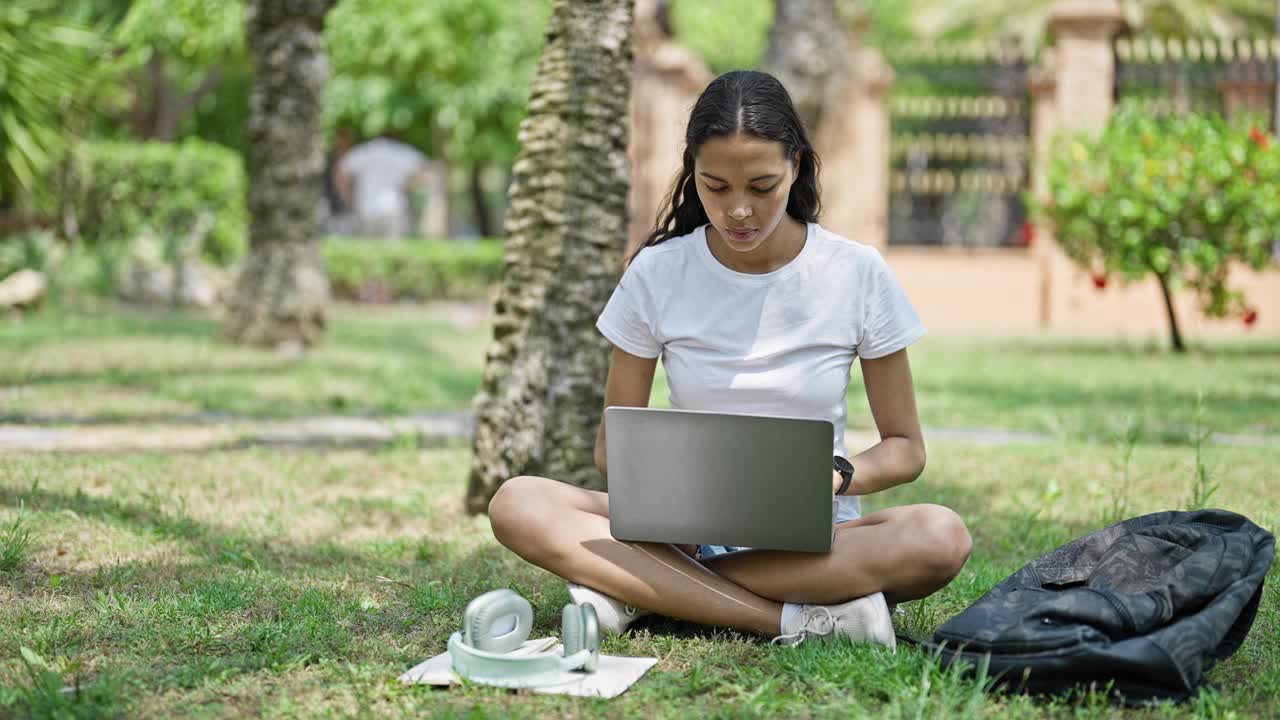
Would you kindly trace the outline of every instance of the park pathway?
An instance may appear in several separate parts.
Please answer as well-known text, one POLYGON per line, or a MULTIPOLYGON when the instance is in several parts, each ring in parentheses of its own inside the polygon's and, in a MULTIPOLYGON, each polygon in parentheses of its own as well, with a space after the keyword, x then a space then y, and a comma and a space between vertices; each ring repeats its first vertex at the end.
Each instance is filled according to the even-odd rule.
MULTIPOLYGON (((0 452, 134 452, 209 451, 261 446, 317 448, 369 448, 402 445, 419 447, 468 442, 474 425, 470 411, 444 411, 391 417, 324 416, 283 419, 264 419, 217 415, 180 415, 130 422, 115 422, 79 417, 0 417, 0 452)), ((987 428, 925 428, 925 435, 929 440, 991 446, 1054 443, 1055 437, 1044 433, 987 428)), ((1216 445, 1280 446, 1280 435, 1218 434, 1209 440, 1216 445)), ((865 448, 876 442, 873 431, 851 428, 845 433, 848 448, 865 448)))

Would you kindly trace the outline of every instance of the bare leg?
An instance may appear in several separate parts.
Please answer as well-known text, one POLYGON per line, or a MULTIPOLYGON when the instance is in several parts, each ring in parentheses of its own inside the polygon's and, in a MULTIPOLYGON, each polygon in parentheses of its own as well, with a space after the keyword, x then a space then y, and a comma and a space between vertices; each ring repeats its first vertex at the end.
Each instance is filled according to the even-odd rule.
POLYGON ((719 556, 698 562, 671 544, 618 542, 609 535, 608 494, 584 490, 546 478, 520 477, 504 483, 489 506, 495 538, 528 561, 569 580, 590 587, 626 603, 677 618, 772 635, 779 633, 782 602, 832 604, 882 591, 891 603, 921 597, 940 589, 958 573, 970 553, 971 541, 961 519, 949 509, 935 505, 915 505, 888 509, 838 525, 833 551, 821 554, 758 550, 719 556))
POLYGON ((952 511, 939 505, 913 505, 886 509, 838 525, 832 552, 823 554, 757 550, 712 557, 702 563, 717 574, 757 594, 778 601, 830 604, 882 591, 890 603, 925 597, 946 585, 961 569, 971 550, 971 540, 961 519, 952 511))
POLYGON ((544 478, 520 477, 504 482, 488 508, 496 539, 526 560, 571 581, 585 585, 621 601, 673 617, 709 625, 725 626, 770 636, 779 634, 782 603, 763 598, 704 567, 684 552, 669 544, 614 541, 609 532, 608 496, 544 478))

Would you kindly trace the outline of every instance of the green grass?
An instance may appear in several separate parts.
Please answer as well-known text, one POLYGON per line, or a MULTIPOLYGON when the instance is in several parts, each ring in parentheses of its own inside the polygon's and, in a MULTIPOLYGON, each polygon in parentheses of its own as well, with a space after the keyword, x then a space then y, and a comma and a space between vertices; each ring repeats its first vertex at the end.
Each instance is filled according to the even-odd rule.
POLYGON ((7 572, 17 570, 25 564, 29 553, 31 542, 31 531, 27 526, 25 517, 20 513, 6 527, 0 527, 0 572, 7 572))
MULTIPOLYGON (((201 413, 275 417, 321 414, 396 414, 441 409, 467 409, 481 378, 489 331, 484 304, 468 306, 335 306, 326 343, 302 359, 290 359, 269 351, 236 347, 217 341, 217 321, 199 313, 143 312, 106 308, 92 314, 48 312, 20 320, 0 321, 0 417, 83 418, 143 422, 201 413)), ((1206 426, 1220 433, 1280 435, 1280 342, 1266 340, 1196 347, 1181 357, 1155 345, 1058 339, 986 340, 928 337, 910 350, 922 422, 929 427, 1004 428, 1044 433, 1061 439, 1107 441, 1133 426, 1142 442, 1184 443, 1194 428, 1197 395, 1203 394, 1206 426)), ((850 388, 850 425, 861 428, 873 427, 856 369, 850 388)), ((667 405, 666 377, 660 372, 652 394, 653 405, 667 405)))
MULTIPOLYGON (((927 338, 910 352, 922 420, 933 427, 978 426, 1031 430, 1074 439, 1109 439, 1132 423, 1139 429, 1140 440, 1183 443, 1194 430, 1198 394, 1203 394, 1206 426, 1220 433, 1280 434, 1280 342, 1269 340, 1195 347, 1181 357, 1157 345, 1058 339, 986 341, 927 338)), ((851 392, 851 412, 866 405, 857 377, 851 392)), ((869 412, 852 417, 852 424, 872 427, 869 412)))
MULTIPOLYGON (((780 649, 754 637, 658 618, 643 619, 628 636, 606 640, 608 653, 658 657, 659 664, 623 696, 611 701, 519 694, 481 687, 440 690, 401 687, 393 680, 400 672, 443 649, 469 598, 494 587, 512 586, 534 603, 536 632, 555 633, 567 594, 561 581, 507 553, 493 540, 486 519, 461 512, 469 450, 458 447, 324 452, 253 449, 193 454, 0 455, 0 527, 23 515, 33 535, 26 563, 0 576, 0 716, 263 717, 631 717, 660 718, 768 716, 805 717, 1256 717, 1280 709, 1280 580, 1273 570, 1254 629, 1238 653, 1210 673, 1221 690, 1204 694, 1192 705, 1125 712, 1092 695, 1047 700, 985 693, 981 683, 939 669, 929 656, 907 646, 892 656, 874 648, 816 644, 780 649)), ((948 504, 967 518, 976 549, 964 572, 943 591, 907 607, 898 630, 923 637, 1020 565, 1060 543, 1100 526, 1122 494, 1127 516, 1180 506, 1195 487, 1195 452, 1190 446, 1136 445, 1126 466, 1121 450, 1088 442, 991 448, 936 441, 923 478, 867 500, 870 507, 926 501, 948 504)), ((1273 489, 1280 448, 1209 447, 1203 458, 1219 485, 1211 504, 1244 513, 1273 531, 1280 522, 1280 498, 1273 489)))
POLYGON ((92 313, 46 312, 19 321, 0 322, 0 413, 13 417, 87 417, 100 420, 141 421, 204 413, 273 417, 325 414, 376 413, 393 414, 440 408, 465 408, 479 384, 488 331, 479 308, 475 322, 463 312, 455 319, 448 317, 447 306, 396 306, 376 308, 340 305, 333 307, 330 330, 323 345, 301 358, 289 358, 272 351, 239 347, 217 340, 218 322, 204 313, 105 309, 92 313))

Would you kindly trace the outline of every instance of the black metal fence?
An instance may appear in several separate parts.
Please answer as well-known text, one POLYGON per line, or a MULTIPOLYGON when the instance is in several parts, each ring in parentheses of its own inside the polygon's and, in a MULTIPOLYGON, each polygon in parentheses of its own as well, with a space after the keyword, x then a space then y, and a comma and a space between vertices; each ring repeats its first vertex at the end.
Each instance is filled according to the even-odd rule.
POLYGON ((1251 116, 1266 127, 1274 127, 1274 94, 1276 81, 1277 41, 1271 38, 1168 38, 1137 36, 1119 38, 1115 43, 1116 70, 1115 77, 1115 99, 1118 107, 1130 106, 1155 115, 1186 112, 1215 113, 1232 117, 1251 116))
POLYGON ((891 130, 889 228, 889 245, 1005 246, 1027 244, 1024 228, 1026 214, 1021 195, 1029 186, 1030 110, 1028 71, 1033 59, 1016 43, 934 45, 888 53, 897 78, 889 102, 891 130))

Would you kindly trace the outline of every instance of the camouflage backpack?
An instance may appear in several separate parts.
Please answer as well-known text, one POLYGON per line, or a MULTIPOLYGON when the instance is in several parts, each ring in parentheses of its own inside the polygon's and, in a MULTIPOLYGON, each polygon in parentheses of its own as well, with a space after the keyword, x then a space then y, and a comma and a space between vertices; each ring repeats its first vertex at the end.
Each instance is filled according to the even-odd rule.
POLYGON ((1211 663, 1231 656, 1242 644, 1254 620, 1275 548, 1273 536, 1241 515, 1212 509, 1192 512, 1166 511, 1129 519, 1070 542, 1027 565, 994 587, 960 614, 941 625, 925 647, 940 654, 945 665, 962 659, 976 667, 986 658, 997 683, 1017 692, 1054 693, 1081 686, 1110 687, 1113 698, 1131 705, 1166 698, 1183 701, 1197 692, 1211 663))

